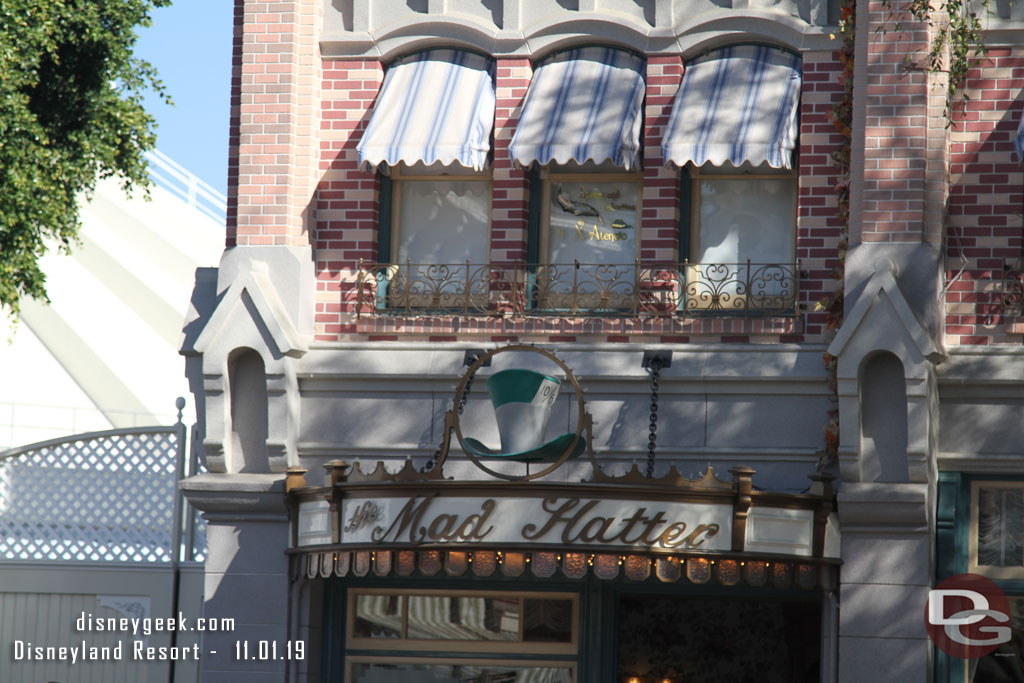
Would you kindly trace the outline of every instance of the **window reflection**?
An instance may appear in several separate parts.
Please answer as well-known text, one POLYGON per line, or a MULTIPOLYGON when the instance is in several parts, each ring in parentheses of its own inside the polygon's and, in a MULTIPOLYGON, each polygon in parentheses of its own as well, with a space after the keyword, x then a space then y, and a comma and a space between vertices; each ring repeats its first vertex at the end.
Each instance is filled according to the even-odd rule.
POLYGON ((567 667, 510 666, 502 665, 405 663, 404 663, 356 663, 352 669, 354 683, 564 683, 572 683, 571 670, 567 667))
POLYGON ((402 638, 402 603, 403 597, 399 595, 375 594, 361 594, 356 597, 354 636, 372 638, 402 638))
POLYGON ((409 597, 408 639, 468 640, 517 640, 519 633, 519 600, 483 597, 461 596, 436 596, 414 595, 409 597))

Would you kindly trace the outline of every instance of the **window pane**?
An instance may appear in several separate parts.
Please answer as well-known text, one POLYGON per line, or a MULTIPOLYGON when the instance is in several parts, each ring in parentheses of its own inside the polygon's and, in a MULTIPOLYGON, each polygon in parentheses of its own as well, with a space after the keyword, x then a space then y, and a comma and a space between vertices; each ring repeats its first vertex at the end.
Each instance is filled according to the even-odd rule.
POLYGON ((553 642, 568 643, 572 642, 573 619, 572 600, 524 599, 524 627, 523 640, 529 642, 553 642))
POLYGON ((356 597, 354 632, 354 637, 379 638, 401 638, 402 620, 402 596, 381 594, 361 594, 356 597))
POLYGON ((415 639, 514 641, 519 638, 519 599, 503 599, 488 597, 450 596, 432 596, 414 595, 409 597, 408 638, 415 639))
POLYGON ((354 663, 352 669, 354 683, 559 683, 572 683, 571 669, 567 667, 549 667, 497 665, 410 663, 401 662, 397 663, 354 663))
POLYGON ((1024 665, 1021 661, 1021 654, 1024 650, 1024 597, 1009 597, 1011 616, 1009 626, 1011 630, 1011 642, 1000 644, 995 651, 979 659, 955 660, 962 661, 965 672, 964 683, 1015 683, 1024 679, 1024 665))
POLYGON ((637 254, 638 209, 638 187, 636 182, 560 182, 552 181, 550 185, 550 222, 548 236, 548 264, 571 264, 577 259, 580 263, 601 264, 633 264, 637 254))
POLYGON ((397 263, 405 263, 409 258, 413 264, 459 264, 469 260, 475 264, 487 263, 486 251, 490 208, 488 183, 484 181, 445 181, 401 181, 401 192, 397 263))
POLYGON ((691 599, 668 596, 651 597, 624 597, 619 602, 618 639, 618 681, 636 677, 643 681, 659 681, 753 683, 793 683, 797 681, 818 681, 819 668, 821 607, 817 602, 776 602, 732 599, 691 599))
POLYGON ((979 488, 978 511, 978 565, 1024 567, 1024 490, 1004 487, 979 488))
POLYGON ((749 259, 755 263, 791 263, 794 257, 794 234, 795 180, 791 178, 714 178, 704 177, 699 180, 699 227, 697 257, 698 263, 741 263, 749 259))

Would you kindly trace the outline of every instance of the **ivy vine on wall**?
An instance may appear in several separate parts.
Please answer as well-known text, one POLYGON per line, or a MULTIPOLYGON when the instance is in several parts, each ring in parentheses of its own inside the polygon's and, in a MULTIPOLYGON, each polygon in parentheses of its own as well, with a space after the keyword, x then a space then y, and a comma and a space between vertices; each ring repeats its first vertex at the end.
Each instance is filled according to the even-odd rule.
MULTIPOLYGON (((990 0, 908 0, 905 5, 893 6, 893 0, 882 0, 883 6, 888 9, 891 22, 897 32, 902 30, 902 18, 908 17, 927 26, 931 37, 926 58, 927 63, 926 70, 933 74, 945 73, 948 77, 944 113, 948 127, 953 125, 953 114, 956 103, 962 104, 970 99, 964 90, 969 71, 989 53, 983 39, 981 16, 990 12, 990 0)), ((885 33, 888 22, 879 29, 885 33)))
MULTIPOLYGON (((831 342, 843 322, 845 264, 848 245, 850 196, 850 165, 852 141, 853 83, 856 0, 844 0, 840 8, 838 31, 842 43, 837 54, 842 67, 839 77, 839 82, 842 88, 840 96, 830 111, 830 119, 841 136, 841 145, 830 155, 837 168, 835 189, 837 197, 837 215, 840 221, 840 234, 837 263, 832 273, 836 281, 836 289, 817 304, 817 310, 824 311, 826 316, 826 343, 831 342)), ((826 469, 837 461, 839 441, 839 424, 837 371, 837 358, 826 352, 823 357, 827 375, 827 382, 835 405, 829 412, 829 421, 825 429, 825 445, 818 467, 819 471, 826 469)))

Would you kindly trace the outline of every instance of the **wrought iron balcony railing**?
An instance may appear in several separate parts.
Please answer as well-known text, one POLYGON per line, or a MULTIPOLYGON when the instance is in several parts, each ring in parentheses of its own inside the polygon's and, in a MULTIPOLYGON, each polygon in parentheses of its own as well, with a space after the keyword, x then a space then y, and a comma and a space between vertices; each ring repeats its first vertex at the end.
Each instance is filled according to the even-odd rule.
POLYGON ((1005 263, 1002 275, 1001 298, 1004 313, 1013 316, 1024 316, 1024 259, 1018 259, 1012 263, 1005 263))
POLYGON ((471 264, 399 264, 359 263, 357 286, 357 316, 381 314, 526 317, 531 316, 607 316, 630 317, 706 315, 795 315, 799 298, 799 261, 791 264, 746 263, 718 264, 666 263, 654 264, 636 262, 632 264, 471 264))

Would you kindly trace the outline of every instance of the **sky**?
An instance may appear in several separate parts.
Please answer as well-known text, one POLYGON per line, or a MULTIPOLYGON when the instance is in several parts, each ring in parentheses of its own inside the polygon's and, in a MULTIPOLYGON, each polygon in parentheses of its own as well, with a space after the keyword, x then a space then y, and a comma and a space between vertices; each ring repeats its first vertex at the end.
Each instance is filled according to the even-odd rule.
POLYGON ((232 0, 175 0, 172 6, 153 10, 153 26, 138 31, 139 39, 135 51, 136 56, 153 63, 175 105, 169 107, 151 94, 146 101, 147 110, 157 121, 157 148, 221 193, 226 193, 233 4, 232 0))

